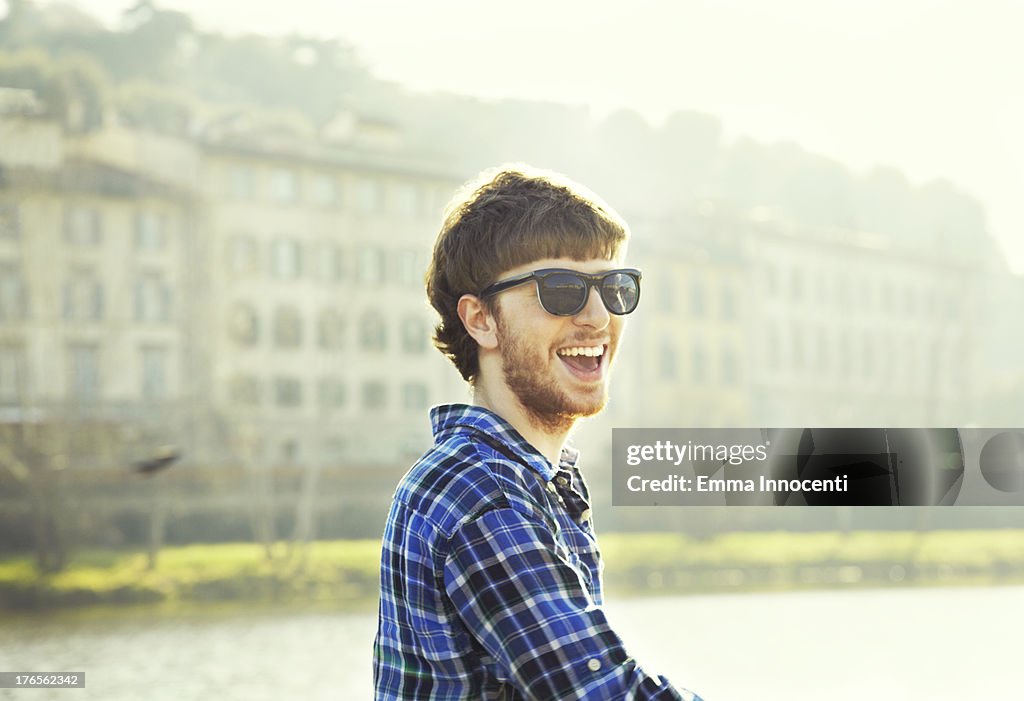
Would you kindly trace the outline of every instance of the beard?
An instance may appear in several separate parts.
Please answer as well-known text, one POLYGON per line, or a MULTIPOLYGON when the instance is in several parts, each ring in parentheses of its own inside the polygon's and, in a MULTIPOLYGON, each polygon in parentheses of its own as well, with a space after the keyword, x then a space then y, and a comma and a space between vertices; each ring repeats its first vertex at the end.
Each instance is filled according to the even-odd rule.
POLYGON ((502 367, 506 384, 523 408, 532 424, 549 432, 557 432, 569 430, 577 419, 599 413, 605 406, 608 398, 605 383, 600 390, 573 396, 567 393, 553 374, 546 350, 531 343, 526 335, 511 331, 498 313, 496 320, 502 367))

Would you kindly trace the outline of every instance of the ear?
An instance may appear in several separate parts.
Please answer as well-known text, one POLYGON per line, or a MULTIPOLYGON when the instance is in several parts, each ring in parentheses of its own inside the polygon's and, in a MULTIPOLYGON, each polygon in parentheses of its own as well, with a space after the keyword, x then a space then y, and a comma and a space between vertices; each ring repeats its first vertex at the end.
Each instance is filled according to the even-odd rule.
POLYGON ((498 346, 496 321, 479 297, 469 294, 464 294, 459 300, 457 307, 459 317, 468 334, 473 338, 482 349, 493 350, 498 346))

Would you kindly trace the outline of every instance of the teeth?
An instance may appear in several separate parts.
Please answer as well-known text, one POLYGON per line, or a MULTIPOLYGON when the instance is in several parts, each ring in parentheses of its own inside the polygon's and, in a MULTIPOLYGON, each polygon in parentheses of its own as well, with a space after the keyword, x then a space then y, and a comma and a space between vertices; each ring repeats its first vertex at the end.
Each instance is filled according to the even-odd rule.
POLYGON ((558 352, 559 355, 568 356, 576 356, 580 355, 589 356, 603 356, 604 346, 580 347, 561 348, 558 352))

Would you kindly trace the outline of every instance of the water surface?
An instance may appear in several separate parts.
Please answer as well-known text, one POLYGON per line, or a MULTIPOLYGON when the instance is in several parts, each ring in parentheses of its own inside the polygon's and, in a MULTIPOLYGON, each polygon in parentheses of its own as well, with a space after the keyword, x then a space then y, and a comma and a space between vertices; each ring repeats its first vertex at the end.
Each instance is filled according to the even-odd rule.
MULTIPOLYGON (((1019 631, 1024 630, 1024 587, 806 592, 612 600, 608 615, 640 663, 700 692, 709 701, 854 701, 889 699, 893 701, 960 701, 965 698, 1021 699, 1019 631)), ((73 616, 8 619, 0 623, 0 671, 78 671, 87 673, 85 690, 0 690, 0 698, 183 701, 213 699, 260 701, 295 698, 345 701, 371 698, 371 648, 376 622, 373 614, 263 611, 165 617, 138 614, 108 618, 73 616)))

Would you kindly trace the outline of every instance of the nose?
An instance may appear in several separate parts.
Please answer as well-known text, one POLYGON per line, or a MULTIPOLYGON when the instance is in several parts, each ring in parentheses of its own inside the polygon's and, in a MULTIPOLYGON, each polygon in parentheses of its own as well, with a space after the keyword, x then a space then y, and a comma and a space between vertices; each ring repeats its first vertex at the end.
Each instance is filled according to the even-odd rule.
POLYGON ((608 326, 611 316, 604 304, 596 287, 591 287, 588 292, 589 296, 586 306, 574 317, 574 323, 583 326, 589 326, 596 329, 601 330, 608 326))

